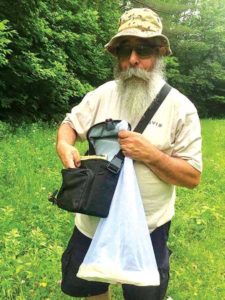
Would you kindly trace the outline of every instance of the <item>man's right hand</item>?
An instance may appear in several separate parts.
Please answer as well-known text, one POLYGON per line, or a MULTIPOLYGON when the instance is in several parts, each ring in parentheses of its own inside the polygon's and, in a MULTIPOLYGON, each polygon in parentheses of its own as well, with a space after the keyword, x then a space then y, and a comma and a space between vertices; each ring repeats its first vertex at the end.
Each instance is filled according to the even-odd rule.
POLYGON ((76 168, 80 166, 80 155, 78 150, 73 146, 64 141, 60 141, 57 145, 57 152, 65 168, 76 168))

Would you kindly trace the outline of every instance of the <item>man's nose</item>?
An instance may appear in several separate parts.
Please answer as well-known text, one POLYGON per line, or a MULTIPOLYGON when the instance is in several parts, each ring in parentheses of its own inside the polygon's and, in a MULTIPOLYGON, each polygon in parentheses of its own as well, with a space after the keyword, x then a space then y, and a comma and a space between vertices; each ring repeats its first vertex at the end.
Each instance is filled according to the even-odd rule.
POLYGON ((135 66, 139 64, 139 60, 140 60, 135 50, 132 50, 129 60, 130 65, 135 66))

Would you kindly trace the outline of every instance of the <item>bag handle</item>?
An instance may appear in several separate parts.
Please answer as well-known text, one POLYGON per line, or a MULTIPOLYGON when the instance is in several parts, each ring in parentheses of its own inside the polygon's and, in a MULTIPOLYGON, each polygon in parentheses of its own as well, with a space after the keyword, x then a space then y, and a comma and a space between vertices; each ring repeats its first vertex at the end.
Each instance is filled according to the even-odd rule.
MULTIPOLYGON (((172 88, 168 83, 165 83, 164 85, 153 101, 147 109, 133 131, 140 133, 142 133, 145 129, 156 112, 172 88)), ((119 172, 122 167, 124 159, 124 156, 121 149, 113 158, 110 162, 107 167, 110 171, 116 174, 119 172)))

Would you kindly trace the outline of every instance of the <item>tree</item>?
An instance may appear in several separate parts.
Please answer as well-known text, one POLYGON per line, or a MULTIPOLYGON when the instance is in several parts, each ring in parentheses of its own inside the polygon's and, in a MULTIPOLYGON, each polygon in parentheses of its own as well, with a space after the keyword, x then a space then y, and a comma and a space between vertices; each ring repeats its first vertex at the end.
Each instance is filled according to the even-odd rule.
POLYGON ((7 54, 8 56, 11 52, 11 48, 10 50, 9 45, 11 42, 11 38, 14 36, 12 35, 16 32, 11 31, 7 25, 8 24, 8 20, 2 20, 4 21, 0 21, 0 67, 7 64, 8 63, 7 54))
POLYGON ((0 80, 3 87, 0 91, 0 105, 1 109, 0 118, 10 115, 13 119, 22 116, 33 119, 49 119, 68 110, 70 101, 79 101, 84 94, 111 76, 110 59, 104 53, 103 46, 108 40, 112 32, 113 25, 117 23, 118 18, 116 12, 119 6, 119 2, 102 1, 85 1, 77 0, 55 1, 49 0, 45 1, 25 0, 18 1, 2 0, 0 6, 0 18, 9 20, 10 27, 18 33, 14 36, 10 45, 11 53, 7 53, 8 64, 1 65, 0 80))
POLYGON ((164 29, 163 33, 169 37, 173 55, 166 59, 168 81, 191 99, 196 105, 202 118, 214 116, 224 117, 225 107, 225 71, 224 67, 225 61, 224 53, 225 41, 224 29, 225 9, 225 4, 223 0, 186 0, 133 0, 127 1, 91 0, 45 0, 23 0, 19 1, 1 0, 0 5, 0 46, 0 119, 11 119, 26 118, 34 120, 40 118, 47 120, 63 115, 72 104, 79 102, 85 93, 102 83, 112 78, 112 59, 104 50, 104 46, 117 31, 118 21, 122 11, 129 8, 143 6, 149 7, 158 12, 163 21, 164 29))
POLYGON ((177 79, 177 83, 181 90, 183 89, 188 96, 192 99, 198 108, 201 116, 206 117, 225 117, 225 56, 224 52, 225 42, 225 30, 224 26, 225 12, 225 4, 223 0, 214 1, 212 0, 206 0, 204 1, 199 1, 193 10, 188 11, 179 21, 191 29, 189 33, 184 35, 180 35, 174 47, 174 53, 179 63, 179 70, 181 77, 177 79))

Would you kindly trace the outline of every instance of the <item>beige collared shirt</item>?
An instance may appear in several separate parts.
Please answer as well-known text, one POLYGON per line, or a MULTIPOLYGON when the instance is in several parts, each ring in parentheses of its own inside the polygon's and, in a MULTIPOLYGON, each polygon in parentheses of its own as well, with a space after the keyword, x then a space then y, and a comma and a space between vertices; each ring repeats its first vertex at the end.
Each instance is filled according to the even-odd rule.
MULTIPOLYGON (((159 149, 171 156, 181 158, 185 160, 195 168, 200 171, 202 170, 201 142, 201 132, 199 118, 195 106, 183 95, 177 90, 173 88, 168 95, 160 107, 143 133, 148 140, 159 149)), ((120 112, 120 98, 118 94, 117 85, 115 81, 111 81, 104 84, 95 90, 87 94, 81 103, 73 108, 63 121, 68 123, 76 130, 79 139, 85 140, 87 131, 91 126, 108 118, 117 119, 122 119, 120 112)), ((176 195, 175 190, 175 186, 164 182, 160 179, 147 167, 141 162, 135 161, 134 166, 144 206, 147 221, 150 232, 172 219, 174 212, 174 208, 176 195)), ((99 218, 84 215, 80 214, 76 214, 75 223, 79 230, 88 237, 92 237, 98 224, 99 218)), ((158 91, 161 89, 165 82, 162 80, 158 86, 158 91)), ((137 124, 131 124, 133 128, 137 124)))

